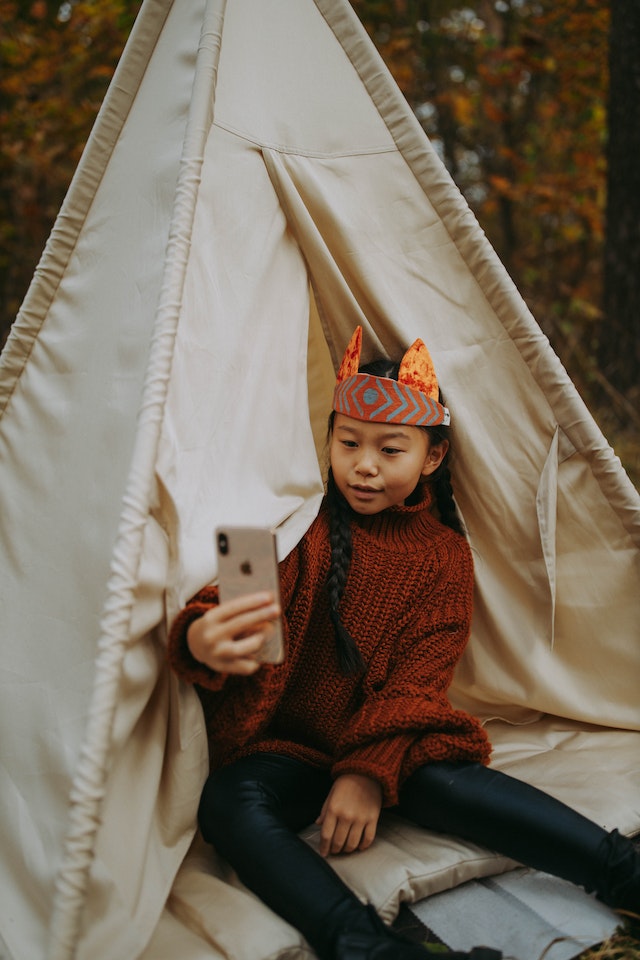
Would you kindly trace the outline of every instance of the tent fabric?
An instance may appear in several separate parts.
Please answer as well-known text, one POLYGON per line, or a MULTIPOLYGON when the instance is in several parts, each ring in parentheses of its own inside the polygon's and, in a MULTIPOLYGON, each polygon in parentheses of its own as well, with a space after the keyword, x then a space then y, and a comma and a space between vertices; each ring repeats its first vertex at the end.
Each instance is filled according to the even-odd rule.
MULTIPOLYGON (((356 323, 365 328, 365 353, 396 353, 419 335, 429 346, 454 419, 456 495, 475 556, 477 592, 472 639, 456 678, 453 700, 484 718, 496 747, 494 763, 548 789, 608 826, 640 829, 637 702, 640 511, 635 491, 393 82, 346 0, 146 0, 0 363, 0 439, 3 648, 2 730, 3 876, 2 937, 10 958, 147 958, 286 957, 310 956, 298 934, 260 905, 194 837, 195 810, 209 760, 197 696, 166 670, 166 627, 188 595, 215 576, 212 531, 219 520, 276 525, 281 557, 308 528, 322 498, 322 439, 334 368, 356 323)), ((387 821, 374 849, 335 866, 390 919, 400 903, 511 865, 503 857, 387 821)))

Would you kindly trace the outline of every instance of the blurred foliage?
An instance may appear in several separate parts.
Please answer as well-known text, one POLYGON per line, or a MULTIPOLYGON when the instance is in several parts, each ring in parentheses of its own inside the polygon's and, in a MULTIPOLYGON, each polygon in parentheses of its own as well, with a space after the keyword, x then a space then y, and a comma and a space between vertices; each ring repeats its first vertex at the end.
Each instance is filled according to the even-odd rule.
POLYGON ((605 166, 608 9, 597 0, 481 0, 463 8, 449 0, 405 0, 369 2, 354 0, 354 7, 369 20, 374 40, 427 132, 506 265, 515 276, 544 329, 552 334, 566 315, 597 316, 601 299, 605 166))
MULTIPOLYGON (((609 7, 596 0, 390 0, 350 0, 424 128, 606 435, 613 443, 637 485, 640 478, 640 453, 637 372, 633 389, 609 381, 597 364, 599 346, 610 334, 602 309, 605 236, 609 7)), ((17 312, 139 6, 138 0, 87 0, 15 2, 0 0, 0 64, 0 335, 17 312)))
POLYGON ((609 93, 607 132, 607 158, 608 162, 604 272, 604 312, 608 325, 607 336, 600 337, 598 357, 601 372, 610 380, 615 381, 636 403, 640 397, 640 163, 640 49, 640 5, 637 0, 611 0, 611 19, 609 53, 609 93))
POLYGON ((69 184, 140 5, 139 0, 88 0, 80 2, 0 0, 0 221, 0 344, 17 312, 69 184))

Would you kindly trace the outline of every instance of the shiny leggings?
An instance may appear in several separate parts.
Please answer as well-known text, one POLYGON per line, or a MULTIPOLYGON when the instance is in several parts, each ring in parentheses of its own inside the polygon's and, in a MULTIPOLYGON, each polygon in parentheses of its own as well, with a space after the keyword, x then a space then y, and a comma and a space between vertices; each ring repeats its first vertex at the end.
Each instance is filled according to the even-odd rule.
MULTIPOLYGON (((363 906, 326 861, 297 836, 298 831, 314 822, 332 785, 330 774, 289 757, 264 753, 253 755, 212 773, 204 787, 198 817, 202 834, 235 869, 242 882, 283 918, 299 929, 321 957, 332 957, 331 945, 337 934, 363 906)), ((602 891, 608 853, 608 833, 573 810, 530 785, 476 763, 441 763, 422 766, 404 783, 396 813, 425 828, 461 837, 499 852, 529 866, 549 872, 592 890, 602 891)))

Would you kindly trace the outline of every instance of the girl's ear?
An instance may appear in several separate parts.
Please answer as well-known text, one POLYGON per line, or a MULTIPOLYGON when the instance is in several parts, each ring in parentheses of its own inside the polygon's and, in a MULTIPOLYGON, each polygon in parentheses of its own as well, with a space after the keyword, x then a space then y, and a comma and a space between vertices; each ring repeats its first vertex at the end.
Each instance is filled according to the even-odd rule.
POLYGON ((421 473, 422 476, 428 476, 434 473, 440 466, 449 448, 449 440, 442 440, 441 442, 431 445, 427 453, 421 473))

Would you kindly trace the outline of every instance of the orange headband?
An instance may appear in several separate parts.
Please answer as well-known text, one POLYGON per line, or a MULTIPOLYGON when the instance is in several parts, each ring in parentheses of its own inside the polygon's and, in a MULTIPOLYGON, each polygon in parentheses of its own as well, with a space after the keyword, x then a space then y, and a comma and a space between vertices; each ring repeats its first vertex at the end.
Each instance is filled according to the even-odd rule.
POLYGON ((438 401, 438 384, 432 359, 423 341, 418 338, 404 355, 400 365, 398 380, 373 376, 365 373, 358 373, 362 341, 362 328, 358 325, 347 347, 337 376, 333 404, 333 410, 358 420, 419 426, 449 425, 450 421, 450 411, 438 401))

